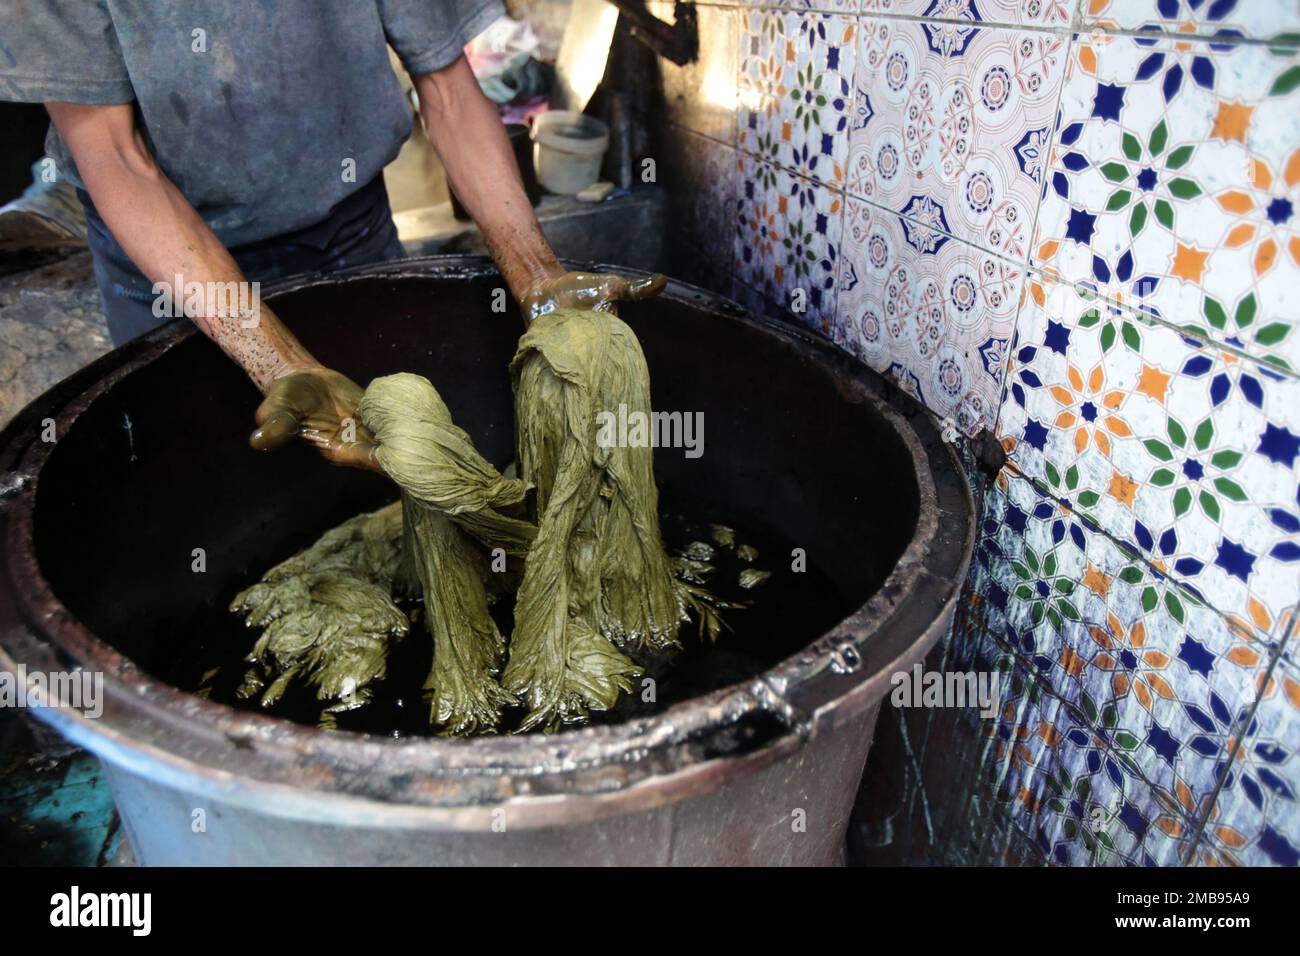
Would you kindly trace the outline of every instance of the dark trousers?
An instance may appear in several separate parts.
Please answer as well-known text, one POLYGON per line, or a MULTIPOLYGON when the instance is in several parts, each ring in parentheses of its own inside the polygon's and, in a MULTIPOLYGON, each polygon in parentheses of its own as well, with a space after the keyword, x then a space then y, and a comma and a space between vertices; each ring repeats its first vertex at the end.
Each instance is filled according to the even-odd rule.
MULTIPOLYGON (((353 266, 404 258, 391 213, 387 193, 381 175, 339 203, 320 224, 228 250, 249 280, 263 282, 295 274, 315 272, 325 273, 353 266)), ((153 315, 153 284, 136 268, 99 215, 87 193, 79 190, 78 195, 85 208, 88 228, 87 241, 93 257, 94 270, 113 344, 120 345, 171 320, 153 315)))

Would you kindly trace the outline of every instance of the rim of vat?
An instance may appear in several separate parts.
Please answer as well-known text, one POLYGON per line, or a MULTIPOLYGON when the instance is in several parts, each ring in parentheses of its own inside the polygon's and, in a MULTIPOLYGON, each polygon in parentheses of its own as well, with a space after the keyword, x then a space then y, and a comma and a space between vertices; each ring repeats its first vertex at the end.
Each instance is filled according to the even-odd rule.
MULTIPOLYGON (((60 434, 121 380, 200 332, 188 320, 178 320, 96 360, 31 403, 0 434, 0 467, 4 474, 0 504, 0 667, 51 671, 81 668, 104 673, 104 713, 95 720, 69 708, 36 708, 33 712, 76 743, 117 767, 181 789, 286 818, 309 817, 349 825, 490 828, 496 808, 508 807, 511 828, 537 827, 645 810, 715 789, 726 780, 755 773, 799 748, 814 735, 833 732, 885 696, 891 675, 918 662, 941 635, 968 568, 974 540, 973 502, 954 454, 942 441, 929 414, 837 347, 786 324, 754 315, 715 294, 673 279, 661 297, 740 323, 832 367, 848 400, 869 404, 894 428, 909 453, 919 495, 915 532, 883 583, 866 602, 809 645, 755 677, 672 705, 660 714, 561 732, 457 739, 433 737, 388 738, 349 731, 327 731, 202 699, 146 674, 113 647, 95 637, 61 602, 40 571, 34 548, 34 507, 40 472, 56 444, 37 441, 42 418, 53 417, 60 434), (930 463, 944 457, 960 479, 936 486, 930 463), (966 522, 958 541, 940 540, 946 523, 955 518, 966 522)), ((266 298, 310 286, 385 277, 474 278, 497 274, 486 257, 432 256, 284 280, 267 286, 266 298)), ((642 271, 596 263, 564 263, 571 268, 646 276, 642 271)))

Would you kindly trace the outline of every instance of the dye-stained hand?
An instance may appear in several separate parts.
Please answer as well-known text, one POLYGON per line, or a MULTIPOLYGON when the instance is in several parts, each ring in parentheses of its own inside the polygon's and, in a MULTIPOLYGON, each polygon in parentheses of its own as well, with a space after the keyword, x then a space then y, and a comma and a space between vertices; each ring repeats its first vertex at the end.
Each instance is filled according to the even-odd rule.
POLYGON ((299 368, 275 380, 254 415, 258 428, 250 435, 250 445, 256 450, 269 450, 279 447, 295 437, 300 437, 316 446, 325 458, 334 463, 382 471, 374 455, 375 441, 356 416, 356 407, 363 393, 361 387, 337 371, 321 367, 299 368))
POLYGON ((540 282, 533 291, 523 297, 521 304, 529 321, 541 314, 560 308, 601 311, 615 313, 616 302, 645 300, 658 294, 666 287, 667 279, 662 273, 639 279, 628 279, 618 275, 599 273, 566 272, 540 282))

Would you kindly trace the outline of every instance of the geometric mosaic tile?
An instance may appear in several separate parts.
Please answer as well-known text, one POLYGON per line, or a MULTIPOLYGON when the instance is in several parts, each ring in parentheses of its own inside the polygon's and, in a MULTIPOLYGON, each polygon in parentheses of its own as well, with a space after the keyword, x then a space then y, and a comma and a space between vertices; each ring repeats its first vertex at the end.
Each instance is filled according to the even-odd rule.
POLYGON ((665 79, 673 121, 740 148, 739 154, 675 140, 667 148, 710 153, 684 181, 699 200, 677 211, 691 233, 717 232, 737 300, 826 334, 970 436, 992 427, 1011 460, 983 497, 980 532, 957 626, 935 666, 1003 674, 1003 698, 997 719, 906 720, 929 787, 953 791, 899 811, 956 846, 950 859, 1109 865, 1300 864, 1300 636, 1292 636, 1300 606, 1300 133, 1300 40, 1300 7, 1276 0, 842 0, 704 5, 719 43, 734 35, 734 87, 715 41, 694 65, 665 79))
POLYGON ((1170 583, 1068 510, 1041 497, 1027 480, 1005 471, 986 503, 974 585, 979 610, 975 617, 990 639, 1019 658, 1021 667, 1061 704, 1056 724, 1068 719, 1080 725, 1073 742, 1085 750, 1063 766, 1072 779, 1085 767, 1110 779, 1116 800, 1135 806, 1130 791, 1159 809, 1156 817, 1111 803, 1108 813, 1128 816, 1134 830, 1157 824, 1170 837, 1186 836, 1208 809, 1234 748, 1236 726, 1251 710, 1270 660, 1268 648, 1242 635, 1213 610, 1190 602, 1170 583))
POLYGON ((1070 25, 1080 0, 863 0, 863 13, 884 13, 913 16, 952 21, 951 26, 939 27, 957 34, 969 24, 984 22, 1053 28, 1061 28, 1070 25))
POLYGON ((841 194, 822 184, 744 154, 737 154, 740 181, 734 235, 734 274, 738 281, 763 295, 776 310, 817 331, 828 334, 835 308, 835 271, 838 264, 843 201, 841 194))
POLYGON ((1055 33, 990 27, 951 33, 947 26, 918 21, 862 18, 849 149, 847 188, 851 193, 1023 263, 1029 255, 1034 215, 1043 179, 1049 136, 1066 59, 1067 39, 1055 33))
POLYGON ((1274 638, 1278 618, 1297 602, 1300 559, 1300 381, 1216 349, 1204 348, 1168 327, 1146 323, 1072 287, 1046 281, 1031 281, 1020 313, 998 420, 998 437, 1020 470, 1047 486, 1087 520, 1122 542, 1261 640, 1274 638))
POLYGON ((851 88, 856 50, 857 18, 799 11, 750 10, 740 12, 738 147, 772 164, 783 166, 806 178, 837 186, 842 186, 852 107, 851 88))
POLYGON ((1084 16, 1096 25, 1128 30, 1157 30, 1168 33, 1191 33, 1203 35, 1237 35, 1268 40, 1282 35, 1300 33, 1300 7, 1290 0, 1145 0, 1084 0, 1084 16))
POLYGON ((1219 799, 1206 821, 1203 838, 1197 846, 1195 862, 1205 865, 1300 865, 1300 678, 1300 672, 1288 663, 1278 665, 1254 715, 1242 736, 1236 758, 1224 770, 1225 781, 1219 799))
POLYGON ((1300 285, 1300 59, 1295 52, 1256 45, 1098 35, 1075 40, 1061 99, 1061 116, 1034 244, 1036 264, 1068 281, 1093 287, 1110 298, 1190 328, 1278 366, 1300 372, 1300 309, 1293 291, 1300 285))
POLYGON ((1008 689, 1000 720, 989 732, 997 736, 991 769, 997 796, 1006 805, 1010 820, 1031 834, 1041 852, 1053 863, 1068 865, 1176 865, 1190 849, 1193 830, 1166 795, 1129 772, 1125 762, 1096 735, 1074 710, 1045 690, 1042 679, 1020 665, 1014 665, 1005 679, 1008 689))
POLYGON ((1024 272, 1023 268, 984 250, 922 227, 911 221, 850 196, 846 206, 837 313, 833 333, 835 341, 874 368, 892 378, 941 417, 951 418, 965 435, 974 435, 992 426, 1024 272))

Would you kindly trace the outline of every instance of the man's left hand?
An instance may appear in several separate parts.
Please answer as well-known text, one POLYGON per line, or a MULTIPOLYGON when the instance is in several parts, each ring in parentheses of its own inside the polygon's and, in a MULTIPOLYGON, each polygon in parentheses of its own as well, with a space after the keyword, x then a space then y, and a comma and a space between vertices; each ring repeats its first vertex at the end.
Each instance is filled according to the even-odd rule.
POLYGON ((666 276, 657 273, 642 279, 628 279, 618 275, 599 273, 565 272, 538 283, 533 291, 523 297, 521 304, 527 320, 558 308, 602 311, 616 314, 616 304, 620 301, 638 301, 650 298, 660 293, 667 284, 666 276))

